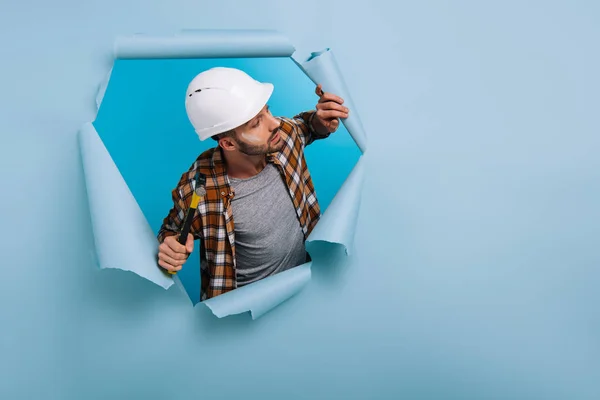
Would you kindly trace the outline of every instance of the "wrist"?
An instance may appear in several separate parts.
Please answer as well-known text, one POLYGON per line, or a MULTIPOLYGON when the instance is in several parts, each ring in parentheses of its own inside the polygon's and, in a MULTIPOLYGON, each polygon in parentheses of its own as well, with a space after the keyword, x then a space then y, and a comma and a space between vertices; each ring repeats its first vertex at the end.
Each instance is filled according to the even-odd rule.
POLYGON ((309 126, 313 132, 318 134, 319 135, 324 135, 329 133, 327 127, 323 125, 320 119, 316 116, 316 111, 311 117, 309 121, 309 126))

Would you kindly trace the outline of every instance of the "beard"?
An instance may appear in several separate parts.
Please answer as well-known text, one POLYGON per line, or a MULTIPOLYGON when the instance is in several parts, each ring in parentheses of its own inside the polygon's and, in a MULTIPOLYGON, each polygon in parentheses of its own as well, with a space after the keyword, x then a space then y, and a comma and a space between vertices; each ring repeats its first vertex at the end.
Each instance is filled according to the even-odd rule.
POLYGON ((282 139, 280 139, 280 143, 276 146, 271 146, 271 141, 276 134, 279 130, 279 127, 273 131, 266 144, 260 145, 255 145, 244 142, 240 140, 236 140, 238 146, 238 150, 242 153, 249 156, 253 156, 264 155, 281 150, 284 144, 282 139))

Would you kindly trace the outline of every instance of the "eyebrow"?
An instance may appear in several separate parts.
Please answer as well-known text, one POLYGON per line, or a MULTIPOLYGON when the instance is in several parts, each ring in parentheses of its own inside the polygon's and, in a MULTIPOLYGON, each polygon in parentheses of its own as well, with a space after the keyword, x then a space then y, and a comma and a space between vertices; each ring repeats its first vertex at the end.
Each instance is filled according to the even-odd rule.
MULTIPOLYGON (((254 125, 261 117, 262 119, 263 114, 263 110, 261 110, 261 112, 255 117, 251 120, 246 123, 249 125, 254 125)), ((266 105, 266 111, 268 111, 270 110, 269 105, 266 105)))

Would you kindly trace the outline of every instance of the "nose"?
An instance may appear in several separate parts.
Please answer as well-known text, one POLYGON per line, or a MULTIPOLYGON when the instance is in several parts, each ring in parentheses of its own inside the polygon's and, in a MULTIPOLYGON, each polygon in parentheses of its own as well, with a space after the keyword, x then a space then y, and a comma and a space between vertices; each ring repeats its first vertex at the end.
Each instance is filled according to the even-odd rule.
POLYGON ((270 120, 269 125, 271 131, 275 130, 276 129, 280 126, 280 121, 276 118, 272 116, 269 116, 270 120))

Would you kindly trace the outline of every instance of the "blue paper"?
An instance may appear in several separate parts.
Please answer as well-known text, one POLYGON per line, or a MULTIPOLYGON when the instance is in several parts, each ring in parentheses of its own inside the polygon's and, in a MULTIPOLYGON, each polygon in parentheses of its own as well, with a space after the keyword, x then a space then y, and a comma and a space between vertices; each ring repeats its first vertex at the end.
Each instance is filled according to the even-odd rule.
POLYGON ((144 35, 137 35, 119 38, 115 44, 115 57, 122 59, 175 58, 224 58, 233 57, 237 58, 244 57, 287 57, 292 55, 295 49, 286 37, 275 31, 267 30, 188 30, 172 37, 144 35))
POLYGON ((310 281, 311 275, 311 262, 304 264, 237 289, 207 300, 203 302, 213 313, 217 317, 221 318, 226 316, 238 314, 250 311, 252 319, 256 319, 295 295, 310 281))
POLYGON ((97 110, 99 109, 105 94, 110 78, 112 71, 112 67, 107 74, 105 79, 99 84, 97 93, 96 98, 96 102, 97 110))
POLYGON ((165 274, 157 264, 157 241, 153 232, 131 192, 125 183, 120 173, 92 124, 88 123, 83 126, 79 133, 79 141, 95 243, 98 260, 100 268, 116 268, 132 272, 166 289, 173 285, 173 279, 165 274))
POLYGON ((299 65, 315 84, 321 84, 324 91, 333 93, 343 98, 345 102, 344 104, 349 108, 350 112, 347 119, 342 119, 342 122, 346 127, 363 153, 366 151, 367 138, 363 126, 336 61, 333 52, 329 48, 322 51, 312 53, 310 57, 303 63, 299 65))
POLYGON ((342 245, 347 255, 350 255, 354 240, 356 223, 360 206, 361 195, 361 191, 364 175, 364 156, 362 156, 334 198, 330 206, 323 214, 319 222, 311 233, 306 242, 306 247, 310 252, 310 244, 314 242, 321 241, 342 245))

